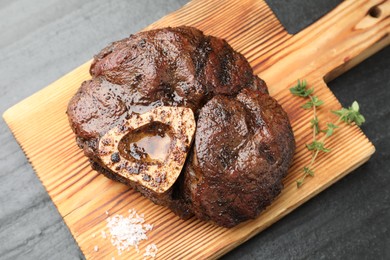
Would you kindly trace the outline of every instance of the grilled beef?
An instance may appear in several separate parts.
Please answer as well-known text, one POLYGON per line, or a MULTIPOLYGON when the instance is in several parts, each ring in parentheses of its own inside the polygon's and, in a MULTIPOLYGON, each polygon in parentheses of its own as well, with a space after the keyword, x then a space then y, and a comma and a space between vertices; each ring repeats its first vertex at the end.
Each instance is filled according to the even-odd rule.
POLYGON ((126 184, 139 191, 154 202, 171 208, 175 213, 184 218, 194 214, 201 219, 210 220, 222 226, 232 226, 249 218, 254 218, 281 191, 281 180, 286 173, 295 148, 291 128, 286 114, 273 98, 268 96, 267 87, 263 80, 253 74, 252 68, 243 56, 232 49, 226 41, 212 36, 207 36, 197 29, 189 27, 177 27, 153 30, 139 33, 111 44, 96 55, 90 69, 92 79, 84 82, 69 103, 67 111, 70 124, 76 136, 77 143, 91 162, 92 168, 112 179, 126 184), (135 115, 144 113, 160 106, 191 108, 197 121, 195 144, 190 147, 186 163, 178 179, 168 191, 163 193, 153 192, 140 182, 134 182, 112 170, 103 163, 99 151, 99 143, 102 137, 113 128, 121 128, 135 115), (245 205, 245 199, 251 204, 245 205))

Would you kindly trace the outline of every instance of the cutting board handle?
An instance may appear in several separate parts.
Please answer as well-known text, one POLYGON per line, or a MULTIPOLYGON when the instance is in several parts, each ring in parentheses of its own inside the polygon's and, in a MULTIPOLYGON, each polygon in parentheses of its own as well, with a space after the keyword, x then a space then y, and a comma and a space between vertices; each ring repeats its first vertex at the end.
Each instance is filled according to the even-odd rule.
POLYGON ((280 47, 280 51, 269 60, 267 68, 260 72, 260 76, 270 85, 275 86, 274 91, 281 90, 299 78, 303 78, 313 81, 320 79, 327 82, 359 63, 369 56, 390 44, 390 0, 346 0, 329 13, 313 24, 304 30, 293 36, 280 47), (283 78, 277 76, 279 72, 283 72, 283 78))
POLYGON ((379 3, 368 1, 370 4, 362 10, 367 10, 366 14, 362 13, 356 14, 355 21, 358 21, 351 31, 350 29, 348 34, 360 44, 353 47, 353 43, 344 39, 340 44, 340 49, 334 53, 333 58, 339 56, 344 58, 339 64, 335 63, 333 67, 329 67, 327 71, 323 71, 325 81, 328 82, 373 54, 390 44, 390 39, 389 35, 390 31, 390 23, 388 18, 390 17, 390 0, 386 0, 379 3))

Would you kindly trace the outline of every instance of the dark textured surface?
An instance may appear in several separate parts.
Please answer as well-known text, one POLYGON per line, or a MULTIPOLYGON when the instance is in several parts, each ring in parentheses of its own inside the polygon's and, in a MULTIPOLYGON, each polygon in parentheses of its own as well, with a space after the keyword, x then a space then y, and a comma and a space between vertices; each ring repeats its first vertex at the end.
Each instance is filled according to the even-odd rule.
POLYGON ((307 27, 311 24, 336 7, 342 0, 309 1, 297 0, 286 0, 282 1, 272 0, 265 0, 274 12, 288 33, 295 34, 300 31, 307 27))
MULTIPOLYGON (((352 70, 330 83, 330 87, 345 106, 357 99, 368 122, 362 128, 378 149, 370 161, 263 232, 226 255, 225 259, 371 259, 390 259, 390 150, 389 146, 390 112, 390 48, 388 47, 352 70)), ((14 104, 37 91, 89 59, 109 42, 125 37, 130 33, 135 32, 185 3, 185 0, 149 1, 39 1, 18 0, 14 1, 0 1, 0 74, 2 79, 0 83, 0 113, 14 104)), ((79 259, 83 257, 56 209, 4 122, 0 122, 0 259, 79 259)), ((290 16, 299 14, 291 9, 290 16)))

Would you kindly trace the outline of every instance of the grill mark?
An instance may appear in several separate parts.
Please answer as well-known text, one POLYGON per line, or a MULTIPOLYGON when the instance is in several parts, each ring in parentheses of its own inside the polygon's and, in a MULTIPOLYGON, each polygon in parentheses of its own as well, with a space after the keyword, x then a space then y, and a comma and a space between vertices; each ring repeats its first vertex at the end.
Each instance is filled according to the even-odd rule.
POLYGON ((195 54, 193 57, 193 61, 195 65, 195 73, 198 78, 202 75, 208 59, 210 53, 213 50, 211 45, 210 44, 210 37, 206 37, 204 41, 202 41, 196 50, 195 54))
POLYGON ((228 45, 226 41, 224 41, 224 45, 222 51, 221 49, 221 54, 218 54, 218 59, 220 66, 219 65, 220 68, 217 74, 217 76, 219 80, 222 85, 227 85, 231 83, 231 74, 230 76, 232 63, 234 56, 233 58, 232 52, 228 45))

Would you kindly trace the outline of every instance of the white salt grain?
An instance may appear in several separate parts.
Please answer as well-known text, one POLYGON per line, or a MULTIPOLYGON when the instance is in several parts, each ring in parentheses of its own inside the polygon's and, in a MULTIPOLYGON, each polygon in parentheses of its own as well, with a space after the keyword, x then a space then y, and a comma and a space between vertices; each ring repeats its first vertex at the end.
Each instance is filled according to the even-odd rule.
POLYGON ((105 214, 108 215, 109 215, 109 213, 106 209, 105 214))
POLYGON ((103 239, 106 239, 107 237, 105 231, 101 231, 101 235, 103 239))
POLYGON ((132 209, 133 210, 129 210, 129 216, 125 217, 121 215, 116 215, 111 217, 107 219, 107 227, 111 236, 111 241, 112 245, 116 247, 120 256, 123 251, 128 250, 132 247, 134 247, 138 254, 139 250, 138 246, 141 240, 147 240, 146 232, 152 229, 154 225, 147 224, 141 225, 145 222, 143 213, 142 215, 137 214, 136 210, 132 209))
POLYGON ((94 250, 96 253, 99 249, 97 245, 94 246, 94 250))
POLYGON ((144 255, 144 258, 146 258, 150 257, 155 258, 157 254, 158 250, 157 246, 154 244, 150 244, 146 247, 146 251, 144 255))
POLYGON ((145 230, 150 231, 153 229, 153 225, 149 224, 144 224, 144 226, 145 230))

